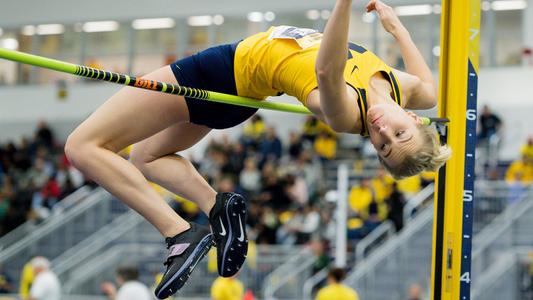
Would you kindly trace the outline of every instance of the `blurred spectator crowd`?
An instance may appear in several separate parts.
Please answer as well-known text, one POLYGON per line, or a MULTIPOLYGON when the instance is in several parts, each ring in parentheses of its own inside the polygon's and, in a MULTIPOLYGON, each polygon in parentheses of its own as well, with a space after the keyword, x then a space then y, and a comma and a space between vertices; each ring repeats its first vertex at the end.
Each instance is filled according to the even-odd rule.
MULTIPOLYGON (((242 136, 234 140, 226 136, 220 140, 211 140, 201 160, 193 162, 202 175, 220 192, 237 192, 247 196, 249 210, 247 221, 251 238, 258 244, 302 245, 314 240, 326 241, 326 245, 335 239, 336 231, 334 220, 335 198, 328 202, 325 195, 328 189, 325 172, 327 162, 337 157, 337 136, 325 125, 313 118, 308 118, 300 132, 291 132, 287 143, 283 143, 274 128, 265 123, 261 116, 257 115, 244 125, 242 136)), ((430 174, 427 180, 420 176, 413 177, 395 184, 393 179, 382 170, 374 170, 367 174, 377 173, 377 177, 358 181, 352 186, 349 196, 350 217, 348 237, 354 242, 362 238, 382 222, 388 219, 392 220, 399 231, 403 225, 403 206, 405 202, 405 193, 414 194, 434 178, 430 174)), ((205 218, 196 206, 181 199, 180 212, 192 220, 205 218)), ((355 160, 354 169, 360 166, 361 161, 355 160)))
POLYGON ((63 152, 63 147, 55 139, 53 132, 45 122, 40 121, 32 138, 22 138, 18 143, 10 142, 0 145, 0 235, 3 235, 28 220, 38 221, 47 218, 51 213, 55 205, 84 183, 84 179, 80 172, 70 166, 63 152))

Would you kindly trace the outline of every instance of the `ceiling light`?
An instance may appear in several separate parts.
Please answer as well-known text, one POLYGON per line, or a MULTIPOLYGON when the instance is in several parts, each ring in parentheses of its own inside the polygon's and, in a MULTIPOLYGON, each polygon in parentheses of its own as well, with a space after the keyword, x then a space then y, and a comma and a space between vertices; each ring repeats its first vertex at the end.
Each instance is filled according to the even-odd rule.
POLYGON ((64 25, 58 24, 44 24, 42 25, 38 25, 36 29, 36 33, 39 35, 53 35, 60 34, 64 33, 65 29, 64 25))
POLYGON ((320 17, 320 12, 318 10, 314 9, 312 10, 308 10, 306 13, 307 18, 311 20, 318 20, 320 17))
POLYGON ((84 32, 106 32, 118 30, 119 26, 119 23, 115 21, 100 21, 96 22, 88 22, 84 23, 82 27, 84 32))
POLYGON ((265 11, 264 17, 265 21, 270 22, 274 21, 276 16, 274 12, 270 11, 266 12, 265 11))
POLYGON ((10 50, 17 50, 19 45, 18 41, 14 38, 7 38, 5 39, 1 39, 0 42, 0 47, 10 50))
POLYGON ((35 26, 32 25, 22 26, 22 31, 21 31, 23 35, 31 36, 35 34, 36 33, 36 29, 35 26))
POLYGON ((320 14, 321 18, 325 20, 329 19, 329 18, 331 14, 332 13, 328 10, 322 10, 320 14))
POLYGON ((213 24, 217 25, 221 25, 223 24, 225 20, 223 16, 219 14, 218 15, 214 15, 212 19, 213 20, 213 24))
POLYGON ((395 11, 398 16, 410 16, 423 15, 427 15, 431 14, 433 9, 432 5, 426 4, 422 4, 424 5, 414 5, 402 6, 398 6, 394 8, 395 11))
POLYGON ((481 8, 483 11, 487 11, 491 10, 491 3, 488 1, 483 1, 481 4, 481 8))
POLYGON ((132 22, 132 27, 137 30, 153 29, 157 29, 172 28, 176 25, 174 19, 170 18, 153 18, 151 19, 137 19, 132 22))
POLYGON ((247 17, 250 22, 262 22, 263 20, 263 14, 260 12, 250 12, 247 17))
POLYGON ((434 56, 439 57, 440 55, 440 46, 435 46, 432 50, 432 52, 434 56))
POLYGON ((187 19, 188 25, 191 26, 210 26, 213 22, 213 17, 209 15, 202 15, 200 16, 192 16, 187 19))
POLYGON ((526 8, 527 6, 527 2, 523 0, 511 0, 509 1, 496 1, 492 2, 492 9, 496 11, 511 10, 521 10, 526 8))

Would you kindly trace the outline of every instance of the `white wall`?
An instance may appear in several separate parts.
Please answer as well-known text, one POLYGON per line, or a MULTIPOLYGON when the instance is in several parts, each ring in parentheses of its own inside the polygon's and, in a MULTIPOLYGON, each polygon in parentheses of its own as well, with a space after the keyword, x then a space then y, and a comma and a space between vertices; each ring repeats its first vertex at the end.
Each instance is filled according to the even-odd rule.
MULTIPOLYGON (((72 84, 68 86, 68 98, 63 101, 59 101, 56 96, 57 91, 55 86, 28 86, 6 87, 0 88, 0 143, 10 139, 17 139, 24 135, 28 136, 32 134, 38 119, 45 119, 50 122, 60 138, 64 139, 72 129, 120 87, 105 83, 91 83, 89 84, 72 84)), ((529 134, 533 134, 533 69, 517 68, 508 69, 489 69, 480 71, 479 92, 478 102, 479 106, 486 104, 490 105, 503 119, 505 123, 505 138, 503 152, 503 158, 515 157, 520 146, 529 134)), ((290 130, 297 130, 301 127, 304 116, 270 111, 261 111, 268 123, 276 127, 285 140, 290 130)), ((235 137, 240 133, 240 127, 222 132, 235 137)), ((276 101, 294 101, 294 99, 284 96, 276 101)), ((214 131, 211 135, 223 134, 219 131, 214 131)))
MULTIPOLYGON (((178 17, 205 14, 243 15, 251 11, 269 11, 280 12, 301 11, 313 8, 331 8, 335 0, 315 0, 297 1, 275 0, 266 1, 252 0, 235 0, 227 1, 211 0, 193 1, 175 0, 141 1, 119 0, 110 1, 106 0, 79 1, 67 0, 48 0, 44 1, 26 0, 17 0, 15 1, 2 1, 2 9, 0 9, 0 27, 12 27, 31 24, 62 23, 74 23, 93 20, 129 20, 137 18, 162 17, 178 17)), ((417 3, 437 3, 437 0, 390 0, 389 3, 393 5, 417 3)), ((366 1, 355 1, 354 6, 361 8, 366 5, 366 1)))

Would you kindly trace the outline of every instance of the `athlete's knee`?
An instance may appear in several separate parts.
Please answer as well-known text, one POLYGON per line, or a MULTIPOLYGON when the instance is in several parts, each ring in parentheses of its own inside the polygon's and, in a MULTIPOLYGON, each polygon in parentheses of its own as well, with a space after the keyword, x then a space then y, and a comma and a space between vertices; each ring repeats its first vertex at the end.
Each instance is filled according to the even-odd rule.
POLYGON ((77 131, 75 131, 69 135, 66 141, 64 148, 65 154, 72 165, 78 169, 83 171, 89 164, 94 159, 96 152, 100 148, 97 143, 89 139, 84 135, 77 131))
POLYGON ((76 133, 71 133, 68 137, 65 144, 64 148, 65 154, 71 164, 77 168, 79 168, 81 163, 82 163, 86 156, 84 149, 85 144, 80 137, 78 137, 76 133))

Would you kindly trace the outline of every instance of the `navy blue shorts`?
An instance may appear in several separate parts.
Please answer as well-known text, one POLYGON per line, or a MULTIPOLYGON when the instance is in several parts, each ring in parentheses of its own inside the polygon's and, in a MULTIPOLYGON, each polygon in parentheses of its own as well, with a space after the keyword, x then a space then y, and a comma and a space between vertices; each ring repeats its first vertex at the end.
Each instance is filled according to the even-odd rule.
MULTIPOLYGON (((180 85, 188 87, 196 88, 228 94, 237 95, 237 92, 234 73, 234 61, 235 51, 238 43, 234 43, 212 47, 186 58, 181 59, 175 62, 170 65, 177 81, 180 85)), ((189 112, 190 122, 199 125, 204 125, 213 129, 223 129, 235 126, 243 122, 253 115, 258 110, 255 108, 251 108, 185 97, 189 112)))

